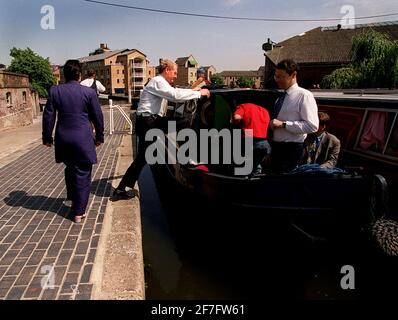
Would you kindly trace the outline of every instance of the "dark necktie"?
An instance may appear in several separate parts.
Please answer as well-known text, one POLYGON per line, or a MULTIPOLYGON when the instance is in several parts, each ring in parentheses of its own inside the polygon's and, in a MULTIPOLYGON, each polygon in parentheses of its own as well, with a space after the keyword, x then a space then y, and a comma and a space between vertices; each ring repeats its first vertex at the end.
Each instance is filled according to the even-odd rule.
POLYGON ((274 107, 274 109, 272 115, 272 119, 273 119, 277 118, 282 107, 284 100, 286 96, 286 90, 278 99, 275 104, 274 107))

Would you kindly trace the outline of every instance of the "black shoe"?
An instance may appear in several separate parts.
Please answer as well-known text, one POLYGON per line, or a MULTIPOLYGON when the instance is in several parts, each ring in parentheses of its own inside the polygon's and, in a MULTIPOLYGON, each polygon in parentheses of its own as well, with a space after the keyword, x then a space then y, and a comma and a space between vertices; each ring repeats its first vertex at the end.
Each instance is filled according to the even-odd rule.
POLYGON ((110 199, 112 201, 125 200, 130 199, 136 196, 135 195, 134 193, 128 193, 127 191, 118 189, 115 189, 110 199))

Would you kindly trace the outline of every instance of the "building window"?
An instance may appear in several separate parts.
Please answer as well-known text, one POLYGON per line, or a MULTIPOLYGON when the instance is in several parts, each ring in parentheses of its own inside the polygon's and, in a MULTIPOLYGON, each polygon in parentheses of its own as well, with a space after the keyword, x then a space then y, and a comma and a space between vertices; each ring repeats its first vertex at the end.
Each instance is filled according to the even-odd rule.
POLYGON ((118 78, 117 81, 118 85, 120 81, 118 78))
POLYGON ((110 61, 110 64, 112 64, 112 61, 110 61))
POLYGON ((22 94, 23 103, 24 102, 28 101, 27 100, 26 91, 23 91, 22 94))
POLYGON ((117 70, 117 74, 119 74, 119 70, 117 70))
POLYGON ((7 92, 6 95, 6 101, 8 105, 11 105, 12 103, 12 99, 11 92, 7 92))
POLYGON ((124 74, 124 68, 122 71, 122 74, 124 74))

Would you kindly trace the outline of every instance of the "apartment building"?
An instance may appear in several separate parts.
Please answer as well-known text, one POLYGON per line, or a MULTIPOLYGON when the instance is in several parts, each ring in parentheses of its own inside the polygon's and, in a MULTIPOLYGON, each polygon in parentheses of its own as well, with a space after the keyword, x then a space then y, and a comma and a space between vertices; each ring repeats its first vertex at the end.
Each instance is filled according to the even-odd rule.
POLYGON ((174 82, 176 86, 186 87, 192 85, 197 79, 197 73, 198 65, 199 65, 195 58, 191 55, 190 56, 177 58, 176 63, 178 67, 178 73, 177 78, 174 82))
POLYGON ((56 85, 58 85, 60 83, 61 79, 61 68, 62 70, 61 66, 57 65, 51 65, 53 76, 54 76, 56 81, 56 85))
POLYGON ((88 69, 96 69, 97 79, 105 86, 107 94, 116 94, 127 95, 130 90, 133 96, 138 96, 140 91, 143 87, 150 75, 149 71, 154 72, 152 68, 148 68, 149 62, 146 58, 145 54, 136 49, 110 50, 106 44, 101 44, 99 49, 96 50, 88 56, 79 58, 80 63, 82 64, 83 75, 83 79, 88 69))
POLYGON ((237 82, 240 77, 246 77, 252 79, 254 83, 253 87, 258 88, 260 88, 263 77, 263 72, 261 68, 261 66, 257 71, 253 70, 247 71, 224 71, 220 73, 219 74, 223 80, 224 84, 225 85, 229 87, 233 87, 237 86, 237 82))
POLYGON ((212 65, 208 66, 201 67, 205 69, 206 74, 206 78, 210 81, 212 76, 217 73, 217 72, 216 68, 212 65))

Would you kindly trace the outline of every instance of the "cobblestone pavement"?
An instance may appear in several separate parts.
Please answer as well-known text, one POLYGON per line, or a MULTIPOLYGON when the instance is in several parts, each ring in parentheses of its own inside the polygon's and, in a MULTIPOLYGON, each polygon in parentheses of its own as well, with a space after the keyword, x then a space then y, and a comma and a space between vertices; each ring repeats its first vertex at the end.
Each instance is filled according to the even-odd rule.
MULTIPOLYGON (((103 219, 111 189, 111 184, 117 161, 117 149, 126 130, 121 116, 115 113, 115 124, 116 132, 112 135, 106 135, 104 144, 97 149, 98 163, 93 167, 92 188, 87 211, 88 215, 83 223, 77 225, 71 221, 69 215, 70 209, 62 203, 66 198, 66 191, 64 181, 64 164, 55 164, 54 149, 39 144, 27 153, 0 169, 0 299, 90 299, 93 284, 89 282, 101 232, 103 219)), ((109 113, 104 110, 105 128, 108 128, 109 113)))

